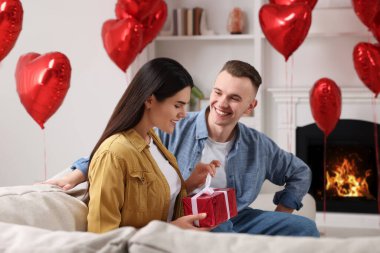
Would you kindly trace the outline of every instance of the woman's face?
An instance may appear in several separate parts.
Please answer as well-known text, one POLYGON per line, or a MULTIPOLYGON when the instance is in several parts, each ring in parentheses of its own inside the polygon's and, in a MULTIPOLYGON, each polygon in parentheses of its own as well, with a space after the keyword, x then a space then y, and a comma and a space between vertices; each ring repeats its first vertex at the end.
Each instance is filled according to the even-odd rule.
POLYGON ((188 86, 181 90, 171 97, 167 98, 160 102, 152 95, 152 101, 151 108, 147 112, 151 122, 154 126, 165 132, 171 134, 174 130, 175 126, 178 121, 186 116, 186 104, 188 104, 190 100, 191 91, 191 87, 188 86))

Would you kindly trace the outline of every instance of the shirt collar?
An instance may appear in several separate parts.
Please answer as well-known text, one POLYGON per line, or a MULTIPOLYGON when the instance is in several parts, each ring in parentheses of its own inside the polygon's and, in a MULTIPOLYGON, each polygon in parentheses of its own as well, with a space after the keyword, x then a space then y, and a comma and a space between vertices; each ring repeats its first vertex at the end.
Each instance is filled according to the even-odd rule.
POLYGON ((197 117, 196 122, 196 134, 195 138, 198 139, 208 138, 208 133, 207 124, 206 113, 209 109, 209 107, 207 107, 200 111, 197 117))
MULTIPOLYGON (((209 108, 210 107, 207 107, 200 111, 197 117, 196 122, 196 139, 199 139, 208 138, 208 132, 207 125, 206 112, 208 112, 209 108)), ((243 129, 243 124, 239 122, 238 123, 236 129, 237 130, 235 134, 234 141, 234 143, 238 143, 238 140, 240 140, 242 131, 243 129)))
POLYGON ((137 133, 137 131, 133 129, 128 129, 124 134, 130 141, 133 146, 140 152, 142 152, 148 145, 144 139, 141 135, 137 133))

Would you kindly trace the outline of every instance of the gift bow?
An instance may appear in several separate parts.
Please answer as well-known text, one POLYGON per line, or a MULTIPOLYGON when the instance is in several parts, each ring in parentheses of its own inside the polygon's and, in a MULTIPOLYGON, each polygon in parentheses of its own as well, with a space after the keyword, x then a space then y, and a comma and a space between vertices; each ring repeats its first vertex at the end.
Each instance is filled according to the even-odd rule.
MULTIPOLYGON (((202 195, 204 194, 208 195, 212 195, 215 192, 221 192, 224 194, 226 206, 227 214, 228 217, 227 220, 230 219, 230 214, 229 203, 228 198, 227 191, 222 191, 218 190, 214 191, 214 190, 211 186, 210 188, 211 183, 211 179, 212 179, 210 174, 208 174, 206 178, 205 187, 192 197, 191 198, 192 211, 193 215, 197 215, 198 213, 197 198, 202 195)), ((195 220, 194 223, 195 225, 199 227, 199 220, 195 220)))

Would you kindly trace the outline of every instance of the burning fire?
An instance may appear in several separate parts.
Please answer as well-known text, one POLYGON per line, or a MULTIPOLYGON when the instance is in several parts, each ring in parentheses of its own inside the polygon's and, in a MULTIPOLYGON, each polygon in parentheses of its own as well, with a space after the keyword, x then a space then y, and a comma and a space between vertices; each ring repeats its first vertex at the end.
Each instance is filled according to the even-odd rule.
POLYGON ((333 174, 331 177, 328 171, 326 171, 326 191, 333 192, 333 196, 346 197, 365 197, 368 199, 374 199, 374 197, 370 194, 367 179, 371 174, 371 170, 366 170, 364 175, 360 175, 360 173, 353 159, 351 162, 345 158, 341 165, 337 165, 331 172, 333 174))

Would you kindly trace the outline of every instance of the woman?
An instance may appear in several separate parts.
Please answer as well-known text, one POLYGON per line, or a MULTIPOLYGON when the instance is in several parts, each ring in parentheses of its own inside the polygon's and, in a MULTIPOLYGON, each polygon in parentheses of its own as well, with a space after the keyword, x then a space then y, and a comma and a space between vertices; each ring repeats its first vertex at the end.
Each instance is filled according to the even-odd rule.
POLYGON ((148 62, 141 68, 133 79, 117 105, 101 137, 95 146, 90 156, 89 181, 89 197, 88 231, 95 232, 104 232, 123 226, 143 227, 152 220, 168 221, 182 228, 202 229, 193 226, 193 221, 205 218, 205 214, 182 216, 182 197, 204 183, 207 173, 214 174, 219 162, 215 161, 209 164, 198 164, 194 172, 185 183, 182 177, 175 158, 163 145, 152 129, 156 127, 168 133, 173 133, 176 122, 186 116, 185 107, 189 100, 193 82, 189 73, 176 61, 166 58, 158 58, 148 62))

